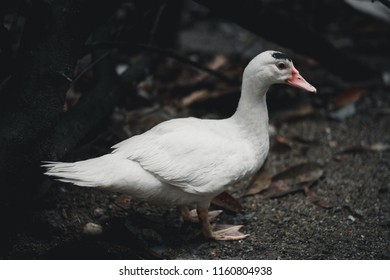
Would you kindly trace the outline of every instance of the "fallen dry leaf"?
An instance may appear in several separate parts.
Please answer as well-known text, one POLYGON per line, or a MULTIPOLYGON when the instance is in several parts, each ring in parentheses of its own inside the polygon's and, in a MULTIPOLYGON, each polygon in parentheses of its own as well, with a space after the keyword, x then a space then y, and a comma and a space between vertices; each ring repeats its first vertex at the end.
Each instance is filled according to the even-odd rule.
POLYGON ((208 64, 207 62, 207 67, 214 70, 217 70, 224 66, 228 63, 228 60, 226 56, 219 54, 220 55, 216 55, 208 64))
POLYGON ((323 171, 322 167, 318 164, 314 162, 307 162, 309 163, 304 163, 291 167, 284 171, 272 177, 273 182, 281 180, 288 182, 290 185, 295 184, 304 183, 314 181, 318 179, 323 175, 323 171))
POLYGON ((61 214, 63 218, 68 219, 69 219, 68 210, 67 208, 61 208, 61 214))
POLYGON ((281 197, 288 194, 303 190, 303 189, 306 184, 301 183, 301 184, 290 185, 288 182, 281 180, 277 180, 279 181, 273 181, 268 189, 256 195, 257 198, 264 199, 281 197))
POLYGON ((310 105, 304 105, 306 106, 302 106, 297 109, 286 111, 281 114, 277 119, 276 123, 282 123, 286 122, 293 121, 306 117, 314 113, 314 108, 310 105))
POLYGON ((114 203, 116 206, 122 209, 127 210, 131 208, 132 206, 132 197, 128 195, 123 194, 119 196, 118 196, 114 203))
POLYGON ((360 88, 351 88, 344 90, 341 94, 334 99, 332 100, 332 104, 337 108, 331 112, 328 113, 328 116, 332 119, 340 121, 342 121, 349 117, 354 115, 356 113, 356 109, 355 102, 359 100, 363 95, 364 94, 364 90, 360 88))
POLYGON ((119 126, 118 128, 122 130, 127 128, 129 130, 125 132, 130 135, 126 136, 128 137, 135 135, 140 134, 150 129, 158 124, 162 122, 170 119, 177 115, 176 109, 172 106, 166 106, 162 107, 158 106, 151 106, 153 107, 142 108, 123 113, 119 112, 118 118, 119 120, 119 126), (120 119, 123 118, 123 120, 120 119))
POLYGON ((306 185, 303 189, 306 196, 309 201, 314 204, 322 208, 328 209, 333 207, 333 205, 329 200, 320 198, 312 191, 308 185, 306 185))
POLYGON ((182 98, 180 102, 182 107, 188 107, 194 104, 194 103, 198 103, 206 101, 212 99, 216 99, 221 98, 228 95, 232 95, 236 93, 237 91, 235 87, 231 88, 227 90, 225 89, 219 89, 213 90, 203 89, 192 92, 191 94, 186 96, 182 98))
POLYGON ((241 205, 236 199, 226 192, 223 192, 212 200, 212 204, 221 208, 225 210, 238 213, 239 212, 243 209, 241 205))
POLYGON ((360 88, 351 88, 344 90, 341 94, 334 99, 333 99, 332 103, 337 107, 343 107, 357 101, 363 96, 364 90, 360 88))
POLYGON ((66 112, 72 107, 76 104, 81 96, 81 94, 80 92, 76 92, 74 87, 70 87, 68 91, 67 90, 64 104, 63 111, 66 112))
POLYGON ((280 134, 277 134, 275 137, 275 141, 277 145, 290 149, 292 148, 292 146, 291 141, 284 136, 280 134))
POLYGON ((202 101, 207 99, 210 98, 210 91, 206 89, 202 89, 193 92, 189 95, 181 99, 181 106, 186 107, 187 107, 196 102, 202 101))
POLYGON ((285 195, 291 193, 303 190, 305 186, 310 186, 314 182, 320 178, 324 174, 322 167, 317 164, 318 163, 308 162, 291 167, 284 171, 272 177, 272 181, 270 187, 260 193, 257 197, 263 199, 280 197, 285 195))
MULTIPOLYGON (((206 67, 210 69, 215 71, 219 71, 224 68, 226 68, 228 64, 228 60, 226 56, 222 55, 216 55, 211 61, 206 64, 206 67)), ((202 71, 203 72, 199 72, 199 77, 201 81, 210 77, 210 74, 202 71)))
POLYGON ((255 176, 254 175, 250 181, 249 186, 250 184, 250 188, 248 191, 245 195, 253 195, 261 192, 268 188, 271 184, 272 180, 272 178, 267 172, 263 171, 259 173, 258 172, 255 176))

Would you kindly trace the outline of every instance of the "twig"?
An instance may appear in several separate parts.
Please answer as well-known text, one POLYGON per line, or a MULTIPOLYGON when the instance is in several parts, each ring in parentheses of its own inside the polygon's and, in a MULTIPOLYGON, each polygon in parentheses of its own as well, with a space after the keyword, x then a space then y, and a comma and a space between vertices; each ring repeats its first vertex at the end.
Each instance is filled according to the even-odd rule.
POLYGON ((172 50, 164 49, 151 45, 139 44, 135 45, 131 43, 123 42, 99 42, 95 43, 87 44, 87 48, 95 49, 98 48, 118 48, 128 50, 141 50, 148 51, 156 53, 176 59, 176 60, 189 65, 212 76, 216 77, 230 84, 234 85, 238 85, 241 83, 238 81, 230 78, 224 75, 217 71, 211 69, 189 59, 171 51, 172 50))
POLYGON ((166 2, 161 5, 160 6, 157 13, 153 26, 152 30, 151 31, 149 40, 149 44, 152 44, 154 40, 155 36, 156 33, 161 19, 161 17, 166 7, 167 3, 166 2))

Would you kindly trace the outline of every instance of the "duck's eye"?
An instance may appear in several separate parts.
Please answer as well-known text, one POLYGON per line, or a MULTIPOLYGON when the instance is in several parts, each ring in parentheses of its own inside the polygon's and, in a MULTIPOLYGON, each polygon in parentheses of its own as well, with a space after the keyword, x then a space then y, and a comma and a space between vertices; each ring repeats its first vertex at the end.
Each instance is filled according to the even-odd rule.
POLYGON ((281 62, 277 64, 277 66, 279 70, 283 70, 287 68, 287 65, 285 63, 281 62))

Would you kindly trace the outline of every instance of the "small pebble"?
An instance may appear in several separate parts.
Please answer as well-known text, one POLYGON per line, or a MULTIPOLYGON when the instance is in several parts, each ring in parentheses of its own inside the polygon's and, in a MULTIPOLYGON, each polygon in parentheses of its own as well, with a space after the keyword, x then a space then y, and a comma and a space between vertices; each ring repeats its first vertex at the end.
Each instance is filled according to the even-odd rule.
POLYGON ((100 217, 100 216, 104 215, 104 209, 100 208, 96 208, 95 210, 94 208, 94 214, 96 217, 100 217))
POLYGON ((347 218, 353 222, 357 221, 356 220, 356 218, 354 216, 350 215, 349 214, 347 218))
POLYGON ((383 72, 382 76, 383 80, 386 85, 390 85, 390 72, 386 71, 388 72, 384 71, 386 72, 383 72))
POLYGON ((103 230, 101 225, 94 223, 90 222, 86 224, 83 229, 83 233, 87 235, 93 235, 93 236, 102 234, 103 230))
POLYGON ((347 105, 329 113, 328 115, 331 119, 339 121, 343 121, 349 117, 353 116, 356 112, 356 107, 354 103, 351 103, 347 105))
POLYGON ((364 215, 364 211, 359 209, 356 209, 355 212, 357 215, 362 217, 364 215))
POLYGON ((128 65, 126 64, 119 64, 116 68, 116 70, 115 68, 117 74, 120 75, 122 74, 128 69, 128 65))
POLYGON ((329 141, 329 146, 332 148, 334 148, 338 146, 338 143, 335 141, 329 141))

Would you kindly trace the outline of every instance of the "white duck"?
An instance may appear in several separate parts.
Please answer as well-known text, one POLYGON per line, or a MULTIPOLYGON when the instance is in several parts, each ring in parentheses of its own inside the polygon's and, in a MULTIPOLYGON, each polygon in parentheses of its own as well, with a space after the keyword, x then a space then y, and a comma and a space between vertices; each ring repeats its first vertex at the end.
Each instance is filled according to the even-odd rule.
POLYGON ((303 79, 293 65, 292 61, 284 53, 273 51, 265 51, 254 58, 245 69, 243 76, 242 91, 237 110, 230 118, 219 120, 188 118, 174 119, 161 123, 143 134, 132 137, 113 146, 113 152, 99 157, 73 163, 49 162, 43 165, 47 170, 46 175, 55 176, 61 181, 85 187, 95 187, 116 192, 126 193, 135 198, 149 202, 179 207, 182 219, 195 220, 188 208, 195 207, 205 237, 220 240, 239 240, 248 236, 238 231, 241 226, 226 226, 221 230, 213 231, 209 221, 208 207, 212 199, 222 192, 230 185, 257 172, 263 164, 269 150, 268 117, 266 102, 266 92, 272 84, 288 84, 315 93, 316 89, 303 79))

